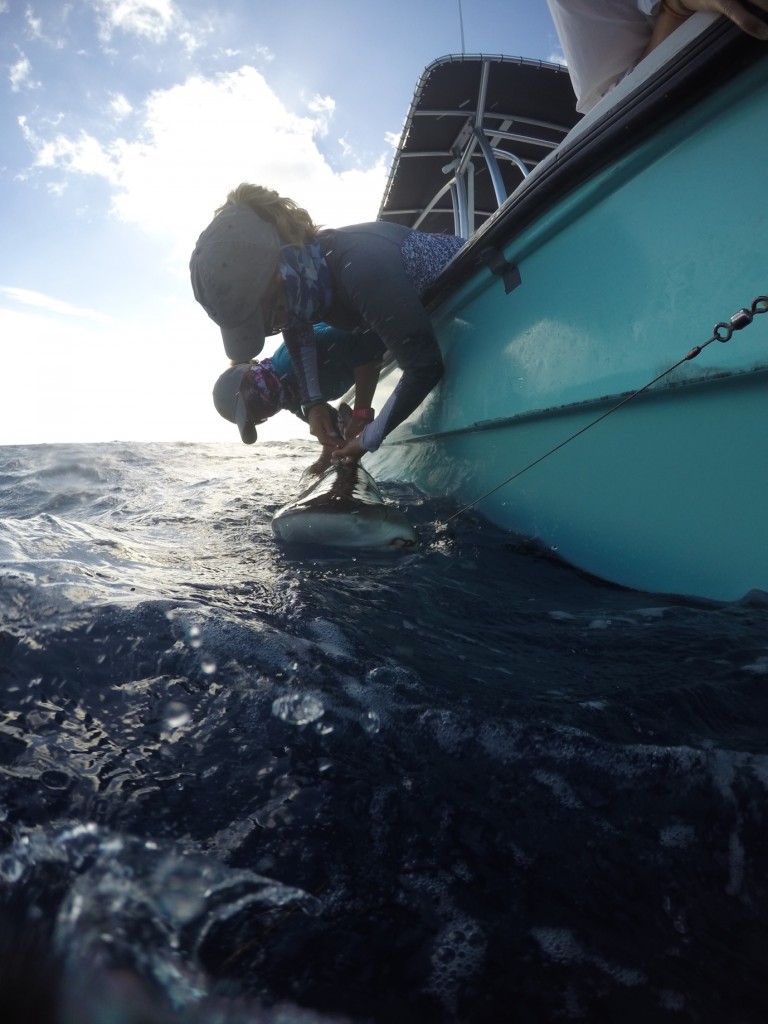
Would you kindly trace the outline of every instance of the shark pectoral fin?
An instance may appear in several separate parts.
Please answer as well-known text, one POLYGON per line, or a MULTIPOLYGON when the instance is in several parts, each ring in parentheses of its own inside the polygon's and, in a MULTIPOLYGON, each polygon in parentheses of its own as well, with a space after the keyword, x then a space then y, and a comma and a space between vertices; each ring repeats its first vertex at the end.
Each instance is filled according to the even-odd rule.
POLYGON ((352 409, 347 403, 341 402, 338 407, 338 413, 340 422, 343 430, 345 430, 352 418, 352 409))

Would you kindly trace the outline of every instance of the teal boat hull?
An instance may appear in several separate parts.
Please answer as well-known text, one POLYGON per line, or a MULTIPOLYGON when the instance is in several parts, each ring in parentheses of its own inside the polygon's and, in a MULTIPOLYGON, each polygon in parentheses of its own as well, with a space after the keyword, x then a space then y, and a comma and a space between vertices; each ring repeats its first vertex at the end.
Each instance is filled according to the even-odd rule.
POLYGON ((576 567, 617 584, 648 591, 732 602, 755 590, 768 591, 768 318, 759 302, 753 319, 726 342, 715 341, 670 372, 693 348, 713 338, 713 328, 768 292, 768 130, 768 60, 758 60, 692 108, 650 133, 497 245, 508 265, 518 268, 520 284, 507 292, 500 276, 481 266, 432 305, 432 317, 445 359, 445 377, 421 408, 365 460, 376 478, 409 480, 429 495, 451 496, 460 508, 468 505, 495 524, 540 542, 576 567), (662 374, 657 384, 618 405, 662 374))

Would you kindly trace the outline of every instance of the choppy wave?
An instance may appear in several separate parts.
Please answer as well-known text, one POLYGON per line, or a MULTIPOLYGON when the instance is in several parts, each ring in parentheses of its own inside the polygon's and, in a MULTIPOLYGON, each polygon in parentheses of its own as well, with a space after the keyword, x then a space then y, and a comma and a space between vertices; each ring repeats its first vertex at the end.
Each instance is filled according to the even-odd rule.
POLYGON ((669 600, 603 585, 471 517, 444 527, 447 508, 401 485, 382 483, 385 496, 404 510, 419 532, 420 550, 403 556, 346 556, 283 548, 271 537, 270 514, 292 495, 312 448, 114 444, 0 449, 0 917, 0 999, 5 1023, 318 1021, 391 1022, 705 1021, 757 1024, 767 1013, 764 855, 768 777, 768 608, 758 595, 733 606, 669 600))

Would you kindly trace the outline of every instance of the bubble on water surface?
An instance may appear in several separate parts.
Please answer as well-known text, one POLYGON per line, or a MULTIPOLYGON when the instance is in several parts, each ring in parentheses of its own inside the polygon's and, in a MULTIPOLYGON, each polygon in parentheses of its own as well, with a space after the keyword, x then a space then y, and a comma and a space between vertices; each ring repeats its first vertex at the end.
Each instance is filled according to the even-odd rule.
POLYGON ((24 873, 25 865, 22 860, 10 854, 6 854, 0 857, 0 880, 8 884, 13 884, 19 881, 24 873))
POLYGON ((169 703, 165 710, 164 719, 164 725, 165 729, 171 731, 179 728, 189 723, 192 717, 190 709, 184 703, 175 701, 169 703))
POLYGON ((66 790, 70 785, 72 780, 70 775, 65 771, 53 769, 49 769, 42 772, 40 776, 40 781, 42 785, 51 790, 66 790))
POLYGON ((306 725, 315 721, 323 716, 325 709, 322 703, 317 697, 307 694, 289 694, 277 698, 272 705, 272 713, 277 717, 288 723, 296 725, 306 725))
POLYGON ((380 717, 375 711, 369 710, 362 715, 360 720, 363 728, 369 735, 373 735, 379 732, 381 728, 381 721, 380 717))

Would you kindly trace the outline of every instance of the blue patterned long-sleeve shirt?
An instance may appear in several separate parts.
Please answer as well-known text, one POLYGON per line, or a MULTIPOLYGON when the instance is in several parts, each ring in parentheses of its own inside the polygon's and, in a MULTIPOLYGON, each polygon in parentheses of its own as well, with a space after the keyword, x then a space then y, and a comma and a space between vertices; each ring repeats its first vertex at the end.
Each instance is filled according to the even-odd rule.
MULTIPOLYGON (((323 311, 323 320, 334 327, 375 332, 403 372, 394 391, 373 422, 367 425, 359 437, 361 447, 367 451, 376 450, 387 435, 418 407, 442 376, 443 366, 440 350, 428 315, 420 297, 465 243, 459 237, 416 232, 401 225, 373 222, 364 224, 320 231, 317 238, 331 273, 333 292, 330 306, 323 311)), ((282 332, 296 371, 303 405, 323 400, 318 381, 316 349, 311 325, 295 321, 282 332)))

